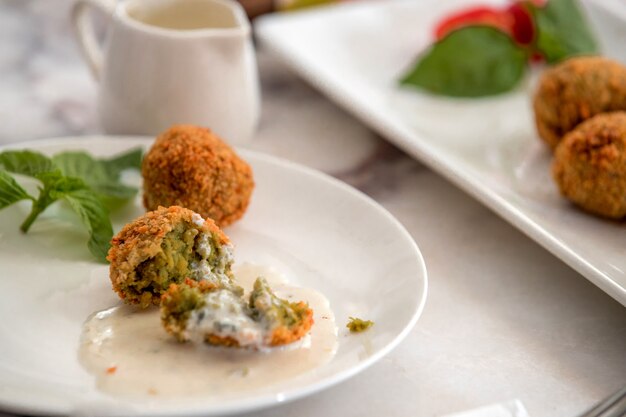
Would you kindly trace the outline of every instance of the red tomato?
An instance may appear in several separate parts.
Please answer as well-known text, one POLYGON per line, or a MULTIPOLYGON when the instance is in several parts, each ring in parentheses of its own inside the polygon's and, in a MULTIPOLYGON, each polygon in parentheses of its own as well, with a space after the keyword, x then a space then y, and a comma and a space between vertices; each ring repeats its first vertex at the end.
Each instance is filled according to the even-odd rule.
POLYGON ((435 28, 435 35, 436 39, 440 39, 444 37, 450 32, 465 26, 472 25, 487 25, 496 27, 508 33, 511 25, 510 20, 510 16, 504 11, 496 8, 484 6, 479 6, 465 9, 450 15, 441 21, 435 28))
POLYGON ((532 43, 534 39, 535 31, 533 20, 531 15, 527 8, 520 2, 516 2, 508 7, 505 12, 512 16, 511 23, 510 33, 517 42, 522 45, 528 45, 532 43))
MULTIPOLYGON (((434 33, 437 40, 442 38, 452 31, 466 26, 479 25, 486 25, 494 27, 504 32, 513 38, 516 42, 522 46, 529 46, 533 43, 535 36, 535 29, 533 17, 526 5, 524 0, 519 0, 506 7, 500 8, 485 6, 477 6, 465 9, 454 13, 443 19, 436 25, 434 33)), ((534 62, 542 60, 544 58, 537 53, 533 53, 529 59, 534 62)), ((536 6, 541 6, 545 4, 546 0, 528 0, 536 6)))

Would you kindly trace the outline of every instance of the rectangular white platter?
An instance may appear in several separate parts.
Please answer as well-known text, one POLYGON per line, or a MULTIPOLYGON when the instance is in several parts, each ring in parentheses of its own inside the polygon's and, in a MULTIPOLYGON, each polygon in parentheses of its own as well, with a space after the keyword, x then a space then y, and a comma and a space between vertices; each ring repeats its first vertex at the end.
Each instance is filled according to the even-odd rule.
MULTIPOLYGON (((427 165, 473 196, 587 278, 622 304, 626 305, 626 236, 624 223, 607 221, 583 213, 560 197, 550 173, 551 154, 540 141, 535 131, 531 106, 532 95, 538 71, 526 78, 515 92, 492 98, 462 100, 436 97, 398 86, 397 79, 432 41, 433 25, 445 14, 471 3, 467 1, 404 0, 351 2, 309 11, 272 15, 257 20, 255 28, 262 45, 271 50, 295 71, 329 97, 397 146, 427 165)), ((609 11, 613 0, 604 3, 586 3, 585 7, 608 55, 624 60, 624 55, 616 36, 624 33, 623 17, 609 11)), ((480 240, 480 225, 476 225, 476 238, 480 240)), ((533 268, 530 264, 527 271, 532 274, 533 268)))

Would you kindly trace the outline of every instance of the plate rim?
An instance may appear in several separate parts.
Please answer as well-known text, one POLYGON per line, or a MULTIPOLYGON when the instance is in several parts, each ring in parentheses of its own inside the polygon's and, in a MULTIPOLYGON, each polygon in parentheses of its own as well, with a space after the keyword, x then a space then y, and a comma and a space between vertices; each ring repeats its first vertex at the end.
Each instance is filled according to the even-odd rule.
MULTIPOLYGON (((237 153, 291 170, 295 170, 340 189, 365 203, 392 222, 397 230, 410 245, 422 279, 418 279, 418 291, 415 295, 416 305, 409 320, 402 330, 377 352, 347 369, 299 388, 271 394, 264 394, 249 398, 239 405, 240 401, 226 403, 226 406, 208 408, 200 403, 195 403, 184 410, 174 409, 165 405, 165 409, 146 407, 146 403, 141 403, 142 409, 124 408, 119 411, 125 416, 130 410, 134 416, 169 416, 174 415, 197 416, 228 415, 265 409, 284 403, 291 402, 328 389, 362 372, 388 354, 399 345, 414 328, 422 314, 428 297, 428 274, 424 258, 415 240, 401 222, 379 203, 365 193, 330 175, 310 167, 273 155, 239 146, 234 146, 237 153)), ((133 140, 147 145, 154 141, 155 137, 136 135, 109 135, 96 133, 84 135, 61 136, 17 142, 0 145, 0 151, 25 148, 36 150, 39 145, 59 145, 63 146, 63 142, 71 142, 95 140, 133 140)), ((0 399, 0 410, 12 413, 33 413, 37 415, 58 415, 76 412, 75 410, 57 409, 53 410, 39 405, 34 406, 0 399)), ((133 402, 112 398, 126 404, 134 407, 133 402)), ((111 409, 115 415, 120 414, 111 409)))
POLYGON ((346 3, 333 7, 324 7, 317 9, 300 11, 290 15, 264 15, 255 22, 255 33, 262 45, 269 50, 296 73, 342 108, 408 154, 420 161, 481 203, 563 262, 571 267, 622 305, 626 306, 626 287, 621 285, 558 239, 483 183, 471 173, 464 171, 467 175, 461 175, 455 171, 453 166, 445 160, 444 152, 431 149, 422 143, 423 136, 411 131, 404 126, 394 125, 368 106, 366 101, 357 100, 349 89, 343 89, 339 83, 311 70, 293 54, 277 33, 272 33, 282 22, 312 16, 340 13, 346 10, 375 7, 386 7, 400 3, 410 3, 410 0, 401 0, 391 3, 379 0, 372 0, 361 3, 346 3))

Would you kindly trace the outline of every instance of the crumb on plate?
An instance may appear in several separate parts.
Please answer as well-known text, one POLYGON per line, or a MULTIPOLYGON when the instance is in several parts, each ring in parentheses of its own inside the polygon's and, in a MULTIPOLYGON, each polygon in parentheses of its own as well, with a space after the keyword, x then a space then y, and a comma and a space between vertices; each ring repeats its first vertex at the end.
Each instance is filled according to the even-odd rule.
POLYGON ((359 333, 367 330, 374 325, 374 322, 369 320, 363 320, 359 318, 349 317, 349 320, 346 326, 351 333, 359 333))

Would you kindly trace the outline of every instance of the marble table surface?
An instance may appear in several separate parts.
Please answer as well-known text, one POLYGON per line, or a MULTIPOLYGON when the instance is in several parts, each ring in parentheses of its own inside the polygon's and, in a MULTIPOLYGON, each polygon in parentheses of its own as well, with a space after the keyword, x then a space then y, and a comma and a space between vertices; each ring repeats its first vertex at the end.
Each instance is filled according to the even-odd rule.
MULTIPOLYGON (((385 141, 285 69, 262 49, 257 52, 262 85, 262 121, 250 147, 325 171, 370 195, 400 220, 420 246, 429 270, 429 296, 423 315, 405 341, 385 358, 359 375, 322 393, 252 415, 261 416, 436 416, 519 398, 533 417, 573 416, 626 383, 626 310, 602 291, 473 199, 385 141)), ((6 0, 0 2, 0 144, 56 136, 100 133, 95 105, 97 86, 79 56, 68 21, 70 1, 6 0)))

